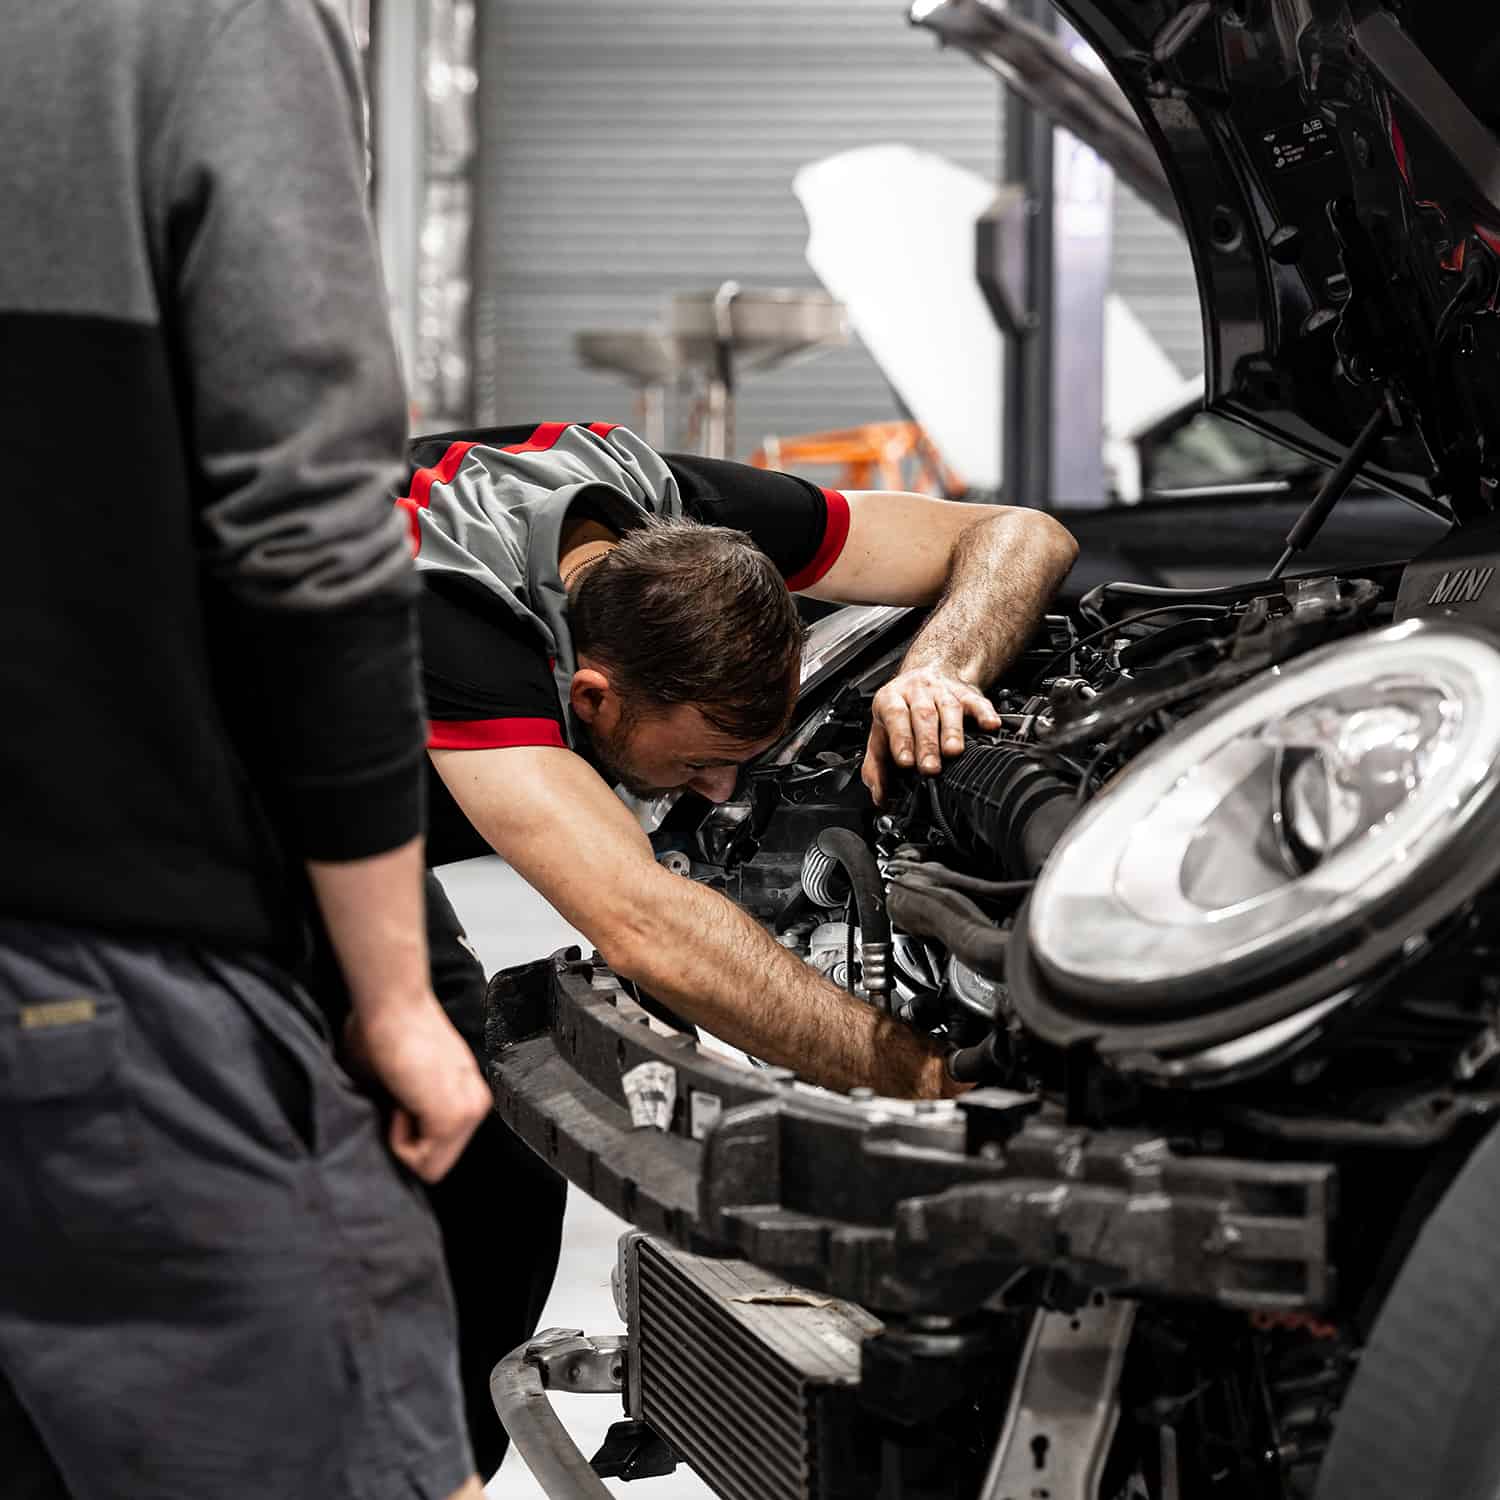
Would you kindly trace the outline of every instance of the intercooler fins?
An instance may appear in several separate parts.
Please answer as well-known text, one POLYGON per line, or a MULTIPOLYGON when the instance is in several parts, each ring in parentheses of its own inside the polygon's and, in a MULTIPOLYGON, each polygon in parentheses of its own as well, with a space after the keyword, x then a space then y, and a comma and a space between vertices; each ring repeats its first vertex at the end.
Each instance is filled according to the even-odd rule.
POLYGON ((933 785, 934 806, 943 830, 964 854, 992 861, 1006 878, 1021 879, 1035 876, 1076 811, 1076 785, 1025 750, 1012 747, 971 743, 961 756, 949 764, 933 785))
POLYGON ((875 1491, 868 1454, 879 1445, 865 1440, 857 1406, 863 1343, 880 1331, 879 1321, 855 1305, 800 1293, 778 1276, 742 1261, 696 1257, 632 1232, 620 1244, 625 1316, 634 1353, 628 1409, 672 1445, 722 1500, 861 1500, 875 1491))

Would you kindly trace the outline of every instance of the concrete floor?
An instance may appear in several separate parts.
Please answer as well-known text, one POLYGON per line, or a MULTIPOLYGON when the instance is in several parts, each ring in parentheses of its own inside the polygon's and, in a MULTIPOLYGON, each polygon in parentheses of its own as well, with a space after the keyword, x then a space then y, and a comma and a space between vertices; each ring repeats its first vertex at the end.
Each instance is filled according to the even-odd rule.
MULTIPOLYGON (((571 943, 589 946, 552 908, 499 859, 489 857, 446 867, 438 873, 487 971, 543 956, 571 943)), ((617 1237, 626 1226, 583 1194, 570 1188, 560 1267, 541 1326, 577 1328, 593 1334, 621 1331, 609 1287, 617 1237)), ((595 1452, 608 1427, 623 1416, 617 1399, 605 1396, 561 1396, 555 1406, 585 1455, 595 1452)), ((692 1472, 682 1468, 671 1476, 627 1484, 611 1481, 608 1487, 635 1500, 707 1500, 712 1493, 692 1472)), ((541 1500, 543 1493, 514 1451, 486 1489, 491 1500, 541 1500)))

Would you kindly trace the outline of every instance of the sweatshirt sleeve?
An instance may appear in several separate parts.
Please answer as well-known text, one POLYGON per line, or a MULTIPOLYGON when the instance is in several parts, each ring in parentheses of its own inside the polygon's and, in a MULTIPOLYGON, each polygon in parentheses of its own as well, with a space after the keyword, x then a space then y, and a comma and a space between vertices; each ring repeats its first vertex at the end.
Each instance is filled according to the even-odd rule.
POLYGON ((268 800, 304 858, 345 861, 393 849, 420 831, 423 735, 414 618, 415 581, 405 537, 390 499, 404 457, 405 405, 365 196, 362 112, 352 45, 328 0, 243 0, 223 11, 180 82, 153 155, 165 315, 175 343, 199 496, 198 524, 212 611, 226 645, 223 691, 231 718, 255 725, 256 771, 268 800))

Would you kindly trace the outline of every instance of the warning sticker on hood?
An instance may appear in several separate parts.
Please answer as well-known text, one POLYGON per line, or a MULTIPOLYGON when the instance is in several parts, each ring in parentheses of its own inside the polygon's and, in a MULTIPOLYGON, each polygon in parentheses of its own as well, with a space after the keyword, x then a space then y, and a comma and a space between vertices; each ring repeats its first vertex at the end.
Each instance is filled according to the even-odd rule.
POLYGON ((1338 148, 1334 134, 1322 116, 1314 116, 1263 132, 1261 136, 1273 172, 1283 172, 1330 159, 1337 154, 1338 148))

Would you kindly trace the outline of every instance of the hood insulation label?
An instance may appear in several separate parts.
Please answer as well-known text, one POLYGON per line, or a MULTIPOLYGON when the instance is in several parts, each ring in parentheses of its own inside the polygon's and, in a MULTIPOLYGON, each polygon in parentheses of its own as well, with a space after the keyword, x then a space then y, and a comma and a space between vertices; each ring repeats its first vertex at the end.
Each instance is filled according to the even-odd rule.
POLYGON ((1330 159, 1337 154, 1337 142, 1326 121, 1319 115, 1262 132, 1261 137, 1273 172, 1283 172, 1330 159))

